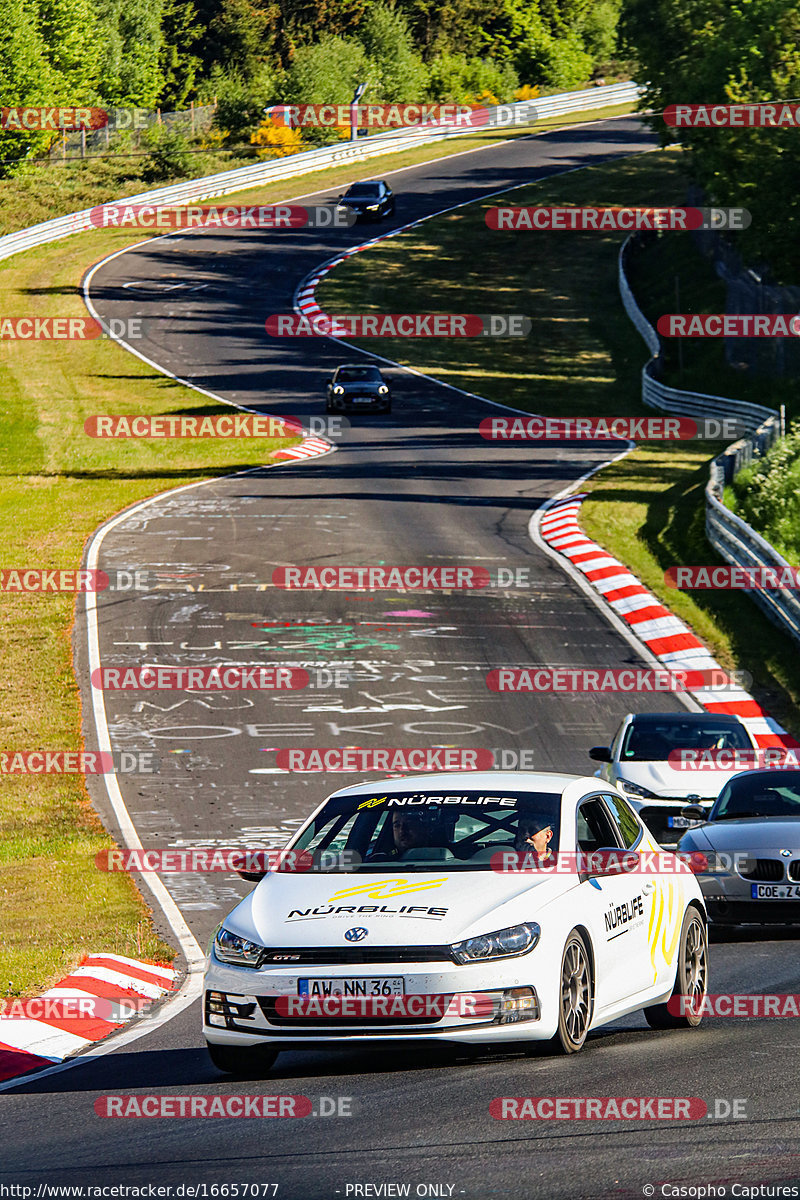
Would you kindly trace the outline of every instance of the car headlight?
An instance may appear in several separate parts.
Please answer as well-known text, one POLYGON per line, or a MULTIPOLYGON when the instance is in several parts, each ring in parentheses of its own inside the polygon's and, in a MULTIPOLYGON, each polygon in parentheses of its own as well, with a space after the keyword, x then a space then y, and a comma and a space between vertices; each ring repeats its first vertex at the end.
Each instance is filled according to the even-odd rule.
POLYGON ((389 390, 388 385, 383 384, 378 387, 379 394, 387 394, 389 390))
POLYGON ((236 935, 221 925, 215 934, 213 944, 214 952, 217 959, 224 963, 256 968, 265 950, 265 947, 236 935))
POLYGON ((339 385, 335 385, 333 388, 333 394, 338 394, 336 395, 344 394, 345 388, 339 385))
POLYGON ((451 945, 451 951, 456 961, 462 964, 484 961, 490 959, 518 956, 526 953, 535 947, 540 937, 540 926, 536 923, 531 922, 508 927, 491 933, 470 938, 451 945))
POLYGON ((747 869, 748 861, 748 855, 733 855, 729 853, 712 851, 699 852, 695 851, 693 855, 700 869, 696 870, 692 868, 696 874, 731 875, 735 868, 741 873, 743 868, 747 869))
POLYGON ((376 211, 380 208, 380 204, 374 204, 372 205, 368 205, 367 208, 368 211, 376 211))
POLYGON ((636 783, 622 779, 618 781, 618 785, 627 793, 638 798, 651 799, 657 799, 656 794, 636 783))

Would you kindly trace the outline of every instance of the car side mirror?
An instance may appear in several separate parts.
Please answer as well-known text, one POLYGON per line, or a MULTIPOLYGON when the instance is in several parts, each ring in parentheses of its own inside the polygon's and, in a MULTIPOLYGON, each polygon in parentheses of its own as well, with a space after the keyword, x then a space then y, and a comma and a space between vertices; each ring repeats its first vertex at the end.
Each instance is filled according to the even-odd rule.
POLYGON ((613 762, 609 748, 604 746, 597 746, 590 749, 588 753, 590 758, 596 761, 608 763, 613 762))
POLYGON ((638 864, 639 856, 636 851, 624 850, 616 846, 599 848, 593 851, 579 851, 584 861, 579 860, 580 869, 579 874, 582 881, 592 878, 598 878, 611 877, 635 871, 638 864))
POLYGON ((268 868, 263 871, 258 871, 236 870, 236 874, 240 876, 244 880, 248 882, 259 883, 269 872, 268 868))
POLYGON ((708 816, 708 810, 701 805, 691 804, 681 808, 681 815, 689 819, 698 820, 706 820, 708 816))

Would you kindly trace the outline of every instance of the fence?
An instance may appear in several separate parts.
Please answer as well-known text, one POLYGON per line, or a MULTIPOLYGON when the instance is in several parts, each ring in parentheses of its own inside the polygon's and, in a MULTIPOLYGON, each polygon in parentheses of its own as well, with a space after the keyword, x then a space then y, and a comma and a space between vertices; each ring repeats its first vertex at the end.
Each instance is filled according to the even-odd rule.
MULTIPOLYGON (((725 312, 733 314, 797 314, 800 309, 800 287, 771 283, 769 268, 762 264, 748 268, 730 241, 720 231, 692 230, 690 236, 702 254, 713 261, 714 269, 726 286, 725 312)), ((800 341, 795 338, 737 338, 724 338, 726 363, 748 369, 748 376, 778 377, 800 375, 800 341)), ((703 208, 710 203, 704 191, 696 185, 689 185, 687 203, 703 208)))
POLYGON ((90 157, 101 157, 110 152, 113 144, 124 142, 125 148, 135 152, 142 147, 142 133, 157 125, 192 136, 209 130, 213 121, 217 105, 191 105, 188 110, 164 112, 160 110, 130 109, 108 109, 109 123, 101 129, 70 132, 65 131, 61 139, 51 146, 48 157, 52 160, 65 160, 90 157))
MULTIPOLYGON (((363 161, 376 156, 460 136, 476 131, 420 127, 376 135, 353 142, 301 153, 277 160, 271 160, 124 198, 115 203, 177 205, 197 202, 272 182, 299 176, 350 161, 363 161)), ((642 90, 633 83, 624 83, 547 97, 536 103, 536 113, 546 115, 566 114, 589 108, 600 108, 636 101, 642 90)), ((50 220, 0 238, 0 260, 27 249, 91 229, 90 208, 79 212, 50 220)), ((510 110, 529 111, 532 106, 528 101, 518 105, 504 106, 499 110, 490 110, 491 118, 484 129, 508 127, 508 122, 499 122, 497 112, 505 114, 510 110)))
MULTIPOLYGON (((780 416, 774 409, 719 396, 688 392, 668 387, 658 381, 661 349, 659 337, 637 305, 626 276, 626 262, 633 239, 628 237, 621 248, 618 261, 619 289, 625 311, 645 341, 652 356, 642 370, 642 400, 649 407, 681 415, 696 417, 736 417, 749 431, 748 436, 731 445, 710 464, 708 483, 705 490, 706 539, 727 562, 735 566, 784 569, 789 568, 787 561, 746 522, 728 509, 723 502, 724 486, 731 481, 742 467, 764 454, 780 435, 780 416)), ((800 597, 788 589, 760 589, 746 592, 768 618, 800 643, 800 597)))

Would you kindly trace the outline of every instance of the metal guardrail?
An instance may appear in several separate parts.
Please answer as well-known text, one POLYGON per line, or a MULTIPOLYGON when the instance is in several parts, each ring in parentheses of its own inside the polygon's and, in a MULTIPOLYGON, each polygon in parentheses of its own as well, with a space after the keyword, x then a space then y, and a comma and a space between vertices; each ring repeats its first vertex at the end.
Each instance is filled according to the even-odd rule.
POLYGON ((766 422, 778 415, 775 410, 767 407, 716 395, 691 392, 669 387, 658 380, 661 363, 661 344, 659 336, 639 308, 626 277, 626 262, 632 240, 629 236, 622 245, 618 258, 618 286, 626 313, 646 343, 652 357, 642 369, 642 402, 649 407, 685 416, 735 417, 750 432, 755 433, 766 422))
MULTIPOLYGON (((263 184, 306 174, 349 161, 361 161, 380 155, 474 133, 475 129, 431 129, 423 126, 380 134, 353 142, 301 153, 278 160, 271 160, 109 202, 119 204, 145 204, 178 205, 214 198, 263 184)), ((490 120, 479 129, 507 128, 513 123, 506 118, 510 110, 526 113, 535 108, 537 118, 558 115, 636 101, 642 91, 635 83, 621 83, 569 93, 564 93, 490 110, 490 120)), ((30 248, 48 243, 93 228, 90 218, 90 208, 0 237, 0 260, 30 248)))
MULTIPOLYGON (((637 305, 626 276, 625 265, 631 237, 621 247, 618 262, 619 289, 625 311, 647 344, 652 356, 642 370, 642 400, 647 406, 680 415, 696 417, 736 417, 748 430, 748 436, 734 443, 712 461, 709 468, 709 480, 705 490, 706 536, 710 544, 730 565, 755 568, 791 569, 790 564, 746 522, 723 504, 724 486, 731 482, 740 469, 764 454, 780 435, 780 416, 774 409, 720 396, 689 392, 665 386, 656 378, 661 352, 660 338, 637 305)), ((788 589, 748 589, 746 593, 764 612, 769 619, 796 641, 800 643, 800 595, 788 589)))
POLYGON ((652 360, 642 370, 642 400, 649 407, 687 416, 697 415, 722 418, 734 416, 754 436, 763 424, 777 415, 774 410, 767 407, 714 395, 688 392, 666 386, 654 377, 652 360))
MULTIPOLYGON (((761 568, 766 567, 791 571, 791 566, 774 548, 744 521, 729 510, 714 493, 713 481, 706 487, 706 536, 710 543, 727 562, 737 566, 761 568)), ((797 642, 800 642, 800 597, 797 592, 789 589, 758 589, 745 592, 764 612, 767 617, 797 642)))
POLYGON ((570 93, 560 93, 536 98, 532 101, 524 103, 535 107, 539 119, 567 114, 572 112, 630 102, 644 94, 644 88, 629 82, 590 88, 570 93))

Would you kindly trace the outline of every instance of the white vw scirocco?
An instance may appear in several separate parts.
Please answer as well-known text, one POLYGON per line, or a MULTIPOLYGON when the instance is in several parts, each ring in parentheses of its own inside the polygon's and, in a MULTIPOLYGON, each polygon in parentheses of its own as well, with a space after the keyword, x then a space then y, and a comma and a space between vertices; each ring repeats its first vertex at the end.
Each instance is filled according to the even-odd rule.
POLYGON ((579 1051, 590 1031, 641 1008, 652 1028, 697 1026, 708 984, 706 912, 701 890, 688 864, 658 844, 616 786, 594 778, 544 772, 453 773, 385 779, 343 788, 324 801, 292 839, 283 858, 221 923, 210 945, 204 983, 203 1030, 214 1065, 229 1073, 252 1074, 267 1070, 280 1051, 419 1042, 500 1043, 548 1042, 556 1052, 579 1051))

